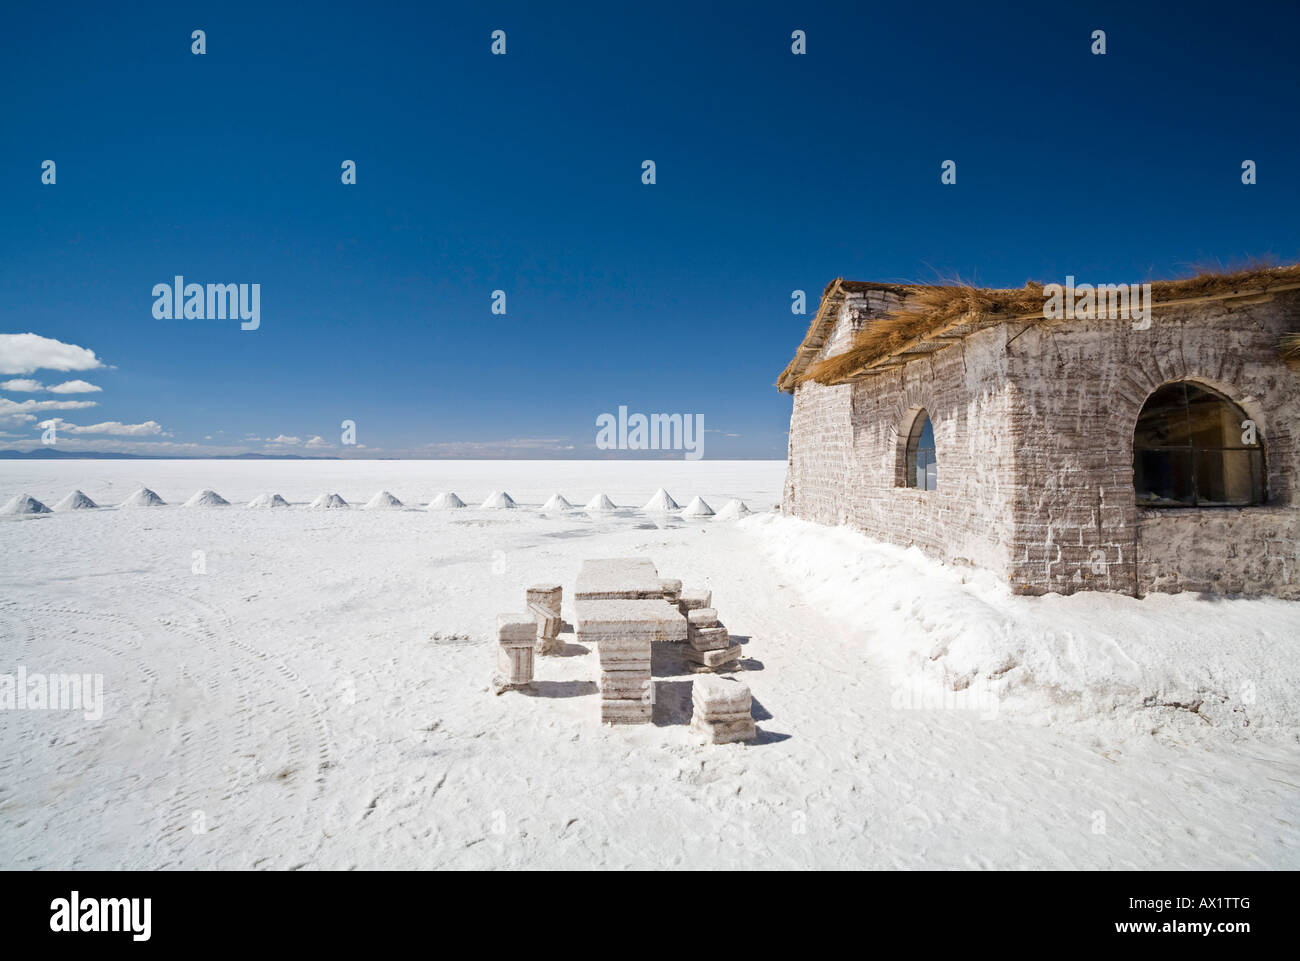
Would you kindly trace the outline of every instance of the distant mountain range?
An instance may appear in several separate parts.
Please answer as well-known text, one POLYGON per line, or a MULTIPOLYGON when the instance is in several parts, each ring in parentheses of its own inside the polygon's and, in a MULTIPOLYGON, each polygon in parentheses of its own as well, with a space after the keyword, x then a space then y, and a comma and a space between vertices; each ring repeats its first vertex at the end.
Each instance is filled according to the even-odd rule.
POLYGON ((245 453, 234 455, 208 455, 193 457, 172 455, 160 456, 110 452, 70 451, 63 451, 52 449, 35 449, 28 451, 6 449, 0 451, 0 460, 35 459, 154 459, 159 460, 190 459, 288 460, 337 460, 341 458, 322 456, 307 456, 291 454, 277 454, 245 453))

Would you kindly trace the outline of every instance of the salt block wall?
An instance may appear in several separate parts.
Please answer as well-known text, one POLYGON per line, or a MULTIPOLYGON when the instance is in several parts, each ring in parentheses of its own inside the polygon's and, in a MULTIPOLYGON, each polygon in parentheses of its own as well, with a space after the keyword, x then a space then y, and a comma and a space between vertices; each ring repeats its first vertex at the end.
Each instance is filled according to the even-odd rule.
POLYGON ((853 384, 854 453, 862 481, 845 494, 852 507, 851 524, 879 539, 917 548, 948 562, 988 568, 1006 576, 1011 558, 1013 455, 1008 426, 1010 408, 1001 329, 975 334, 957 345, 896 369, 871 376, 853 384), (937 490, 929 491, 908 487, 907 438, 922 409, 930 417, 934 431, 937 466, 937 490))
POLYGON ((1023 593, 1101 589, 1137 594, 1188 590, 1300 597, 1300 527, 1295 485, 1300 468, 1295 432, 1300 412, 1300 378, 1279 357, 1280 334, 1296 327, 1300 298, 1291 292, 1264 303, 1235 305, 1222 301, 1154 312, 1150 330, 1133 330, 1129 322, 1104 320, 1032 327, 1008 345, 1014 402, 1010 421, 1018 455, 1011 585, 1023 593), (1146 398, 1162 384, 1187 378, 1203 383, 1237 403, 1259 426, 1265 449, 1269 501, 1253 508, 1137 509, 1133 486, 1133 429, 1146 398))
MULTIPOLYGON (((1006 576, 1011 556, 1011 480, 1013 469, 1003 343, 1005 336, 1000 330, 981 332, 957 346, 894 371, 883 372, 851 385, 828 387, 809 382, 795 390, 783 511, 824 524, 847 524, 885 542, 919 548, 947 562, 988 567, 1006 576), (905 487, 905 447, 913 420, 924 407, 934 426, 938 464, 938 491, 923 491, 905 487)), ((819 358, 847 348, 853 330, 874 313, 890 306, 886 298, 849 299, 819 358)))
MULTIPOLYGON (((1298 327, 1300 293, 1287 293, 1261 304, 1219 302, 1157 311, 1148 331, 1136 331, 1125 321, 1082 321, 1040 326, 1005 325, 980 332, 947 349, 845 386, 803 385, 795 390, 783 510, 795 516, 831 525, 847 524, 885 542, 918 547, 937 559, 985 567, 1006 577, 1015 592, 1029 594, 1102 590, 1129 593, 1196 591, 1300 596, 1300 437, 1300 377, 1279 358, 1279 336, 1298 327), (1133 430, 1142 405, 1157 386, 1180 379, 1198 380, 1235 401, 1258 425, 1265 447, 1269 502, 1253 508, 1137 509, 1133 486, 1133 430), (924 407, 935 425, 938 490, 930 493, 904 487, 904 446, 913 415, 924 407)), ((882 305, 850 297, 820 356, 838 353, 882 305)))
POLYGON ((828 387, 810 382, 796 389, 791 420, 787 474, 782 507, 784 513, 827 525, 848 524, 850 519, 848 493, 862 481, 853 461, 851 444, 852 430, 850 417, 852 390, 850 386, 828 387))
MULTIPOLYGON (((853 460, 851 420, 852 388, 848 386, 828 387, 810 382, 795 390, 788 449, 788 466, 782 504, 783 512, 818 523, 837 525, 849 523, 850 514, 847 494, 861 479, 853 460)), ((850 346, 855 333, 875 316, 896 304, 897 298, 872 291, 847 296, 831 331, 813 363, 842 352, 850 346)))

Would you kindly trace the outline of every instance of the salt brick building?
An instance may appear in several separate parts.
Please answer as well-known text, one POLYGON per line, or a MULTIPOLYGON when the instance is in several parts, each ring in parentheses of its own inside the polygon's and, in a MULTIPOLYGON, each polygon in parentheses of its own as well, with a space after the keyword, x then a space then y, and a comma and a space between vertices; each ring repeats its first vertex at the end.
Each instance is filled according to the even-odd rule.
POLYGON ((794 396, 783 512, 814 522, 854 527, 881 541, 919 548, 934 559, 996 571, 1019 594, 1100 590, 1130 593, 1195 591, 1300 597, 1300 437, 1300 373, 1295 365, 1295 332, 1300 329, 1300 266, 1156 283, 1148 330, 1125 319, 1045 320, 1041 286, 1009 291, 834 281, 827 288, 805 338, 777 385, 794 396))

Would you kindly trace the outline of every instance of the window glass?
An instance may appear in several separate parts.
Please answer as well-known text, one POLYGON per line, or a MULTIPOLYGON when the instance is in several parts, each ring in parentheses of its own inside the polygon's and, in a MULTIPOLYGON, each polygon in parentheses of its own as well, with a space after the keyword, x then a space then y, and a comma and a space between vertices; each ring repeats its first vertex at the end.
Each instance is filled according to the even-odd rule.
POLYGON ((930 491, 937 490, 937 465, 932 424, 926 412, 922 410, 916 417, 909 438, 907 453, 908 477, 908 486, 930 491))
POLYGON ((1247 445, 1243 439, 1244 411, 1218 393, 1187 381, 1161 386, 1147 401, 1139 416, 1134 435, 1134 483, 1137 502, 1147 507, 1242 506, 1264 503, 1265 493, 1264 451, 1261 444, 1247 445))

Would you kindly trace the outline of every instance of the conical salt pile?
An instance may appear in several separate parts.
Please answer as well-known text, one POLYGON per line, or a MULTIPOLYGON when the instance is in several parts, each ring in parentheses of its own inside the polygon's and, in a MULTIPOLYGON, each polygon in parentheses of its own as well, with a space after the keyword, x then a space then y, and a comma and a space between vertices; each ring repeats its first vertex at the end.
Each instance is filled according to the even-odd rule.
POLYGON ((309 504, 310 509, 318 510, 337 509, 345 509, 349 507, 348 503, 337 493, 325 494, 323 493, 309 504))
POLYGON ((98 507, 89 497, 79 490, 74 490, 53 506, 55 511, 94 509, 98 507))
POLYGON ((202 489, 190 497, 183 505, 188 508, 204 508, 224 506, 229 506, 229 502, 216 492, 210 489, 202 489))
POLYGON ((714 512, 708 504, 700 497, 696 496, 691 501, 687 507, 682 511, 680 516, 687 517, 704 517, 713 516, 714 512))
POLYGON ((124 508, 151 507, 164 506, 165 502, 152 490, 142 487, 129 496, 120 506, 124 508))
POLYGON ((27 494, 13 496, 0 511, 0 514, 9 515, 28 515, 50 513, 49 508, 39 501, 27 494))
POLYGON ((681 506, 668 493, 665 488, 660 488, 647 504, 642 509, 647 512, 664 513, 679 510, 681 506))
POLYGON ((515 501, 511 498, 509 494, 503 491, 497 491, 492 494, 485 500, 481 506, 482 509, 511 509, 517 506, 515 501))
POLYGON ((453 492, 444 492, 436 496, 427 506, 427 510, 447 510, 452 509, 463 508, 467 505, 453 492))
POLYGON ((735 520, 753 513, 744 502, 737 499, 733 499, 726 504, 716 515, 716 520, 735 520))
POLYGON ((556 492, 541 508, 545 511, 567 511, 573 509, 573 505, 565 498, 556 492))
POLYGON ((286 508, 290 506, 282 496, 277 493, 264 493, 251 500, 247 506, 254 509, 263 509, 286 508))
POLYGON ((373 496, 365 505, 365 509, 370 510, 387 510, 402 509, 403 503, 388 491, 380 491, 373 496))
POLYGON ((617 509, 617 507, 606 494, 600 493, 592 498, 583 509, 587 511, 612 511, 617 509))

